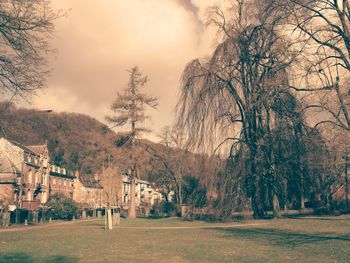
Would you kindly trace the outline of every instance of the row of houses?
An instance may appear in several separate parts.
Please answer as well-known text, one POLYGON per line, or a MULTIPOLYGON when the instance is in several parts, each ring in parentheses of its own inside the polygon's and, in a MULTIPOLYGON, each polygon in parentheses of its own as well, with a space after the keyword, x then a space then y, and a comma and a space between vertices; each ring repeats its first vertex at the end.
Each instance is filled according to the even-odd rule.
MULTIPOLYGON (((0 209, 8 209, 12 210, 17 209, 37 210, 44 206, 51 196, 58 194, 71 199, 80 204, 86 208, 95 209, 105 207, 106 205, 103 188, 100 183, 99 175, 91 175, 81 174, 77 171, 72 173, 64 167, 55 164, 50 161, 47 144, 40 145, 26 146, 4 138, 0 138, 0 209)), ((146 204, 153 205, 153 203, 162 199, 162 195, 156 191, 150 182, 142 180, 137 180, 136 199, 137 205, 146 204)), ((120 186, 121 200, 119 206, 127 208, 128 203, 130 196, 130 181, 128 176, 124 173, 122 183, 120 186)))

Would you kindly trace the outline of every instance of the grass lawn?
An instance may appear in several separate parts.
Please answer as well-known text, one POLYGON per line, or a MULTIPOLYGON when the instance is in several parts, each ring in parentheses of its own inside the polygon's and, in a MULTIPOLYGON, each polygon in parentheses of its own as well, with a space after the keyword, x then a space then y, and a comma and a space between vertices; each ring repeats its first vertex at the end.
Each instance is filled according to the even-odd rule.
POLYGON ((129 262, 350 262, 350 218, 340 217, 326 217, 320 218, 282 219, 267 221, 249 221, 242 223, 221 224, 217 223, 213 224, 202 222, 184 222, 178 219, 148 219, 122 220, 121 226, 109 231, 102 229, 103 221, 89 221, 46 227, 38 227, 24 231, 0 232, 0 262, 129 262))

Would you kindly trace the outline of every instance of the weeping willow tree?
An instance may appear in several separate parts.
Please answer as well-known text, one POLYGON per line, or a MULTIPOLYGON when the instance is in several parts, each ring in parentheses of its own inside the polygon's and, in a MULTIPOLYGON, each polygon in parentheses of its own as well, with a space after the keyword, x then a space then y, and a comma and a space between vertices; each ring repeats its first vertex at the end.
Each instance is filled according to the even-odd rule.
POLYGON ((230 214, 236 205, 232 203, 235 194, 241 193, 250 200, 255 217, 263 217, 271 204, 278 211, 279 193, 278 182, 282 181, 276 169, 276 161, 274 133, 284 118, 289 118, 294 126, 303 116, 294 114, 298 111, 296 98, 289 90, 288 68, 296 61, 297 53, 292 50, 290 43, 285 35, 280 34, 279 23, 283 18, 278 10, 271 8, 270 1, 252 1, 237 0, 228 12, 217 6, 211 8, 209 23, 218 27, 221 43, 217 46, 209 59, 195 59, 188 64, 183 73, 181 85, 181 94, 178 106, 178 125, 188 132, 190 146, 204 151, 219 150, 228 152, 228 168, 224 179, 220 179, 224 189, 221 199, 224 205, 222 214, 230 214), (231 174, 235 170, 235 177, 231 174))

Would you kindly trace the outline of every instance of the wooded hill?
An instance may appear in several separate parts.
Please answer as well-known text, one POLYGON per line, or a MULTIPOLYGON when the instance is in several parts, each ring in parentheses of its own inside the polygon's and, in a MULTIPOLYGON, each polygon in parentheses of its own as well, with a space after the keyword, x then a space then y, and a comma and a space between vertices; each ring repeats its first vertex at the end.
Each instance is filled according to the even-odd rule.
MULTIPOLYGON (((124 147, 117 147, 118 141, 120 141, 121 135, 107 128, 107 126, 95 119, 86 115, 74 113, 67 113, 45 112, 37 110, 17 108, 14 104, 7 102, 0 102, 0 129, 1 136, 18 142, 25 145, 44 144, 47 140, 51 160, 55 163, 63 166, 72 171, 78 170, 83 173, 92 174, 99 172, 101 168, 109 162, 118 165, 120 169, 127 169, 129 164, 129 156, 128 149, 124 147)), ((160 171, 172 173, 171 159, 180 154, 188 165, 186 171, 192 175, 199 175, 198 171, 195 171, 194 164, 196 157, 193 153, 176 150, 173 154, 169 154, 169 149, 163 145, 146 140, 140 140, 139 144, 144 146, 139 146, 137 155, 140 178, 155 180, 155 169, 157 170, 156 175, 160 171)))

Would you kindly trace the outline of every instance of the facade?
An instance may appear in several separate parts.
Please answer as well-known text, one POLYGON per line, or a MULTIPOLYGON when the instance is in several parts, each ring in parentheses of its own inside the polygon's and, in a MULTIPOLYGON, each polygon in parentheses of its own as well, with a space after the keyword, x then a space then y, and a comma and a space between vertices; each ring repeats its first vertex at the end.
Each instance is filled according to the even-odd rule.
POLYGON ((75 174, 74 185, 73 200, 81 205, 85 208, 97 209, 105 206, 105 202, 103 197, 102 188, 98 180, 94 176, 88 175, 80 175, 78 171, 75 174))
MULTIPOLYGON (((33 210, 37 210, 41 207, 44 207, 50 196, 55 195, 60 195, 71 199, 80 204, 85 208, 95 209, 105 207, 106 203, 104 191, 96 177, 91 175, 80 175, 77 171, 74 176, 68 172, 65 168, 51 163, 48 152, 47 145, 25 146, 15 142, 0 137, 0 209, 7 209, 9 206, 22 209, 33 210)), ((136 205, 150 207, 157 201, 162 201, 162 195, 154 189, 153 185, 147 181, 138 179, 136 182, 136 205)), ((118 207, 120 198, 122 207, 127 209, 130 196, 130 180, 127 174, 122 174, 122 180, 121 191, 115 188, 115 193, 121 193, 117 198, 118 207)))
MULTIPOLYGON (((150 182, 144 180, 138 179, 136 181, 136 206, 148 205, 152 206, 156 201, 162 201, 162 194, 159 193, 150 182)), ((125 174, 123 174, 122 198, 122 207, 126 208, 128 205, 130 197, 130 178, 125 174)))
POLYGON ((66 169, 56 165, 51 164, 50 167, 50 195, 60 195, 71 199, 73 198, 74 190, 74 182, 75 176, 69 173, 68 173, 66 169))
POLYGON ((12 163, 10 159, 2 155, 0 158, 0 210, 6 208, 10 205, 15 205, 18 201, 18 191, 21 180, 21 175, 20 171, 18 171, 16 166, 12 163))
POLYGON ((56 194, 64 195, 71 198, 73 194, 73 182, 74 176, 68 175, 65 169, 50 163, 48 152, 47 145, 24 146, 16 142, 0 138, 0 165, 2 173, 0 173, 1 182, 0 193, 0 198, 5 205, 12 204, 19 208, 31 210, 36 210, 48 201, 49 195, 56 194))

